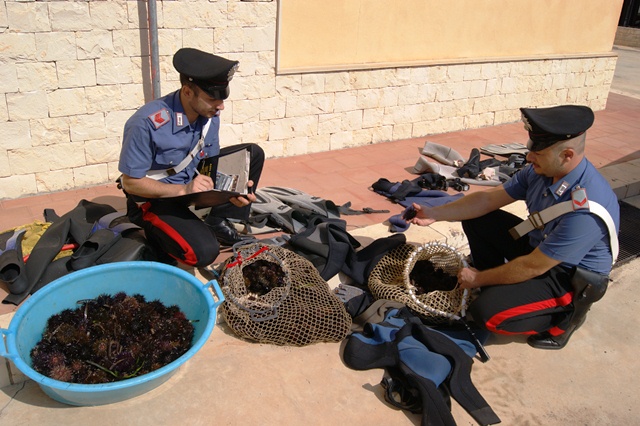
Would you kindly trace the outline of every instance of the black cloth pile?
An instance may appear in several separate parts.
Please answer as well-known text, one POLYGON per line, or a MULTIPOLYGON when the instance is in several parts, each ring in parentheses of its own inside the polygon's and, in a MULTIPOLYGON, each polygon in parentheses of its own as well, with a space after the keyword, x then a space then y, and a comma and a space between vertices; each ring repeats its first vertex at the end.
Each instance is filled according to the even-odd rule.
POLYGON ((369 275, 379 260, 389 251, 406 242, 406 237, 400 234, 378 239, 361 249, 361 244, 346 231, 346 221, 339 219, 332 219, 317 217, 303 231, 290 237, 286 243, 285 247, 308 259, 318 270, 323 280, 328 280, 337 274, 341 272, 353 280, 354 285, 366 289, 369 275))
POLYGON ((96 265, 114 262, 136 260, 155 260, 155 255, 148 246, 143 233, 139 227, 130 223, 124 214, 116 211, 112 206, 81 200, 74 209, 61 216, 50 209, 44 210, 44 220, 51 223, 35 244, 25 263, 20 244, 16 244, 11 259, 7 257, 0 269, 9 268, 20 272, 10 282, 6 281, 10 293, 2 302, 18 305, 31 294, 53 281, 72 272, 96 265), (71 255, 55 259, 65 244, 72 244, 75 248, 71 255))

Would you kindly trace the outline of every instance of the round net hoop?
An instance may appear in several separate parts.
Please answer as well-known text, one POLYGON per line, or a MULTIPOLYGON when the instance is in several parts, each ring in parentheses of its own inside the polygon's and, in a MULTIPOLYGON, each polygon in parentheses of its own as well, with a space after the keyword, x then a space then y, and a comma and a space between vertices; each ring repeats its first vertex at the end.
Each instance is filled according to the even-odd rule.
POLYGON ((259 342, 281 345, 301 346, 319 342, 338 342, 344 339, 351 330, 351 318, 342 302, 330 289, 328 284, 310 261, 294 252, 283 247, 254 242, 238 249, 237 253, 223 265, 221 280, 223 284, 221 288, 226 298, 221 307, 220 311, 229 328, 240 337, 259 342), (283 270, 285 276, 285 285, 274 287, 264 294, 256 294, 249 291, 242 272, 243 268, 259 260, 277 263, 283 270))
POLYGON ((417 295, 416 287, 411 283, 410 275, 417 262, 421 260, 427 260, 431 262, 435 269, 440 269, 448 275, 456 277, 464 262, 463 255, 454 248, 444 243, 438 242, 430 242, 418 246, 410 244, 405 244, 397 247, 381 258, 374 268, 369 278, 368 285, 375 299, 386 299, 403 303, 422 317, 436 323, 446 322, 450 319, 460 319, 466 308, 468 292, 457 286, 449 291, 437 290, 417 295))
POLYGON ((290 293, 291 283, 291 273, 287 265, 268 246, 259 244, 251 244, 234 248, 234 261, 227 264, 223 279, 223 284, 221 288, 226 298, 238 308, 247 312, 253 321, 263 321, 277 317, 278 308, 290 293), (250 294, 245 283, 242 270, 258 260, 265 260, 277 264, 282 269, 284 276, 283 278, 285 285, 281 287, 275 287, 265 294, 258 297, 250 294))

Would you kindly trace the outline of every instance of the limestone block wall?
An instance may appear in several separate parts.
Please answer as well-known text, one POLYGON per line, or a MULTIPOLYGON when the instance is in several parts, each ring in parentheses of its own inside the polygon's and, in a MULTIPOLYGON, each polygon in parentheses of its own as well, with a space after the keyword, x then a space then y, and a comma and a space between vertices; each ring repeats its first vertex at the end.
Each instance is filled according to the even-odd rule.
MULTIPOLYGON (((157 2, 161 87, 162 96, 179 88, 178 76, 171 64, 172 54, 181 47, 194 47, 240 61, 240 67, 231 84, 231 94, 222 116, 221 139, 224 145, 246 142, 260 143, 269 157, 290 156, 506 123, 519 120, 519 107, 579 103, 599 110, 605 107, 617 57, 610 55, 587 55, 548 59, 518 59, 495 62, 444 63, 413 67, 275 75, 277 6, 276 0, 191 0, 157 2)), ((151 99, 150 68, 146 2, 112 0, 64 1, 0 1, 0 200, 114 182, 118 175, 117 166, 124 122, 141 105, 151 99)))

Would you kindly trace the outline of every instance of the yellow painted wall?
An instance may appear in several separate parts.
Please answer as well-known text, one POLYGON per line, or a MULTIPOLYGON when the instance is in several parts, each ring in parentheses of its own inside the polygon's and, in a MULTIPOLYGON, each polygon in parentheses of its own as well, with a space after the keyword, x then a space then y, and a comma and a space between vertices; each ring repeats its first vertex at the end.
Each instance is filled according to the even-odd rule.
POLYGON ((277 57, 278 72, 368 68, 379 66, 420 64, 522 58, 584 54, 603 54, 611 51, 623 0, 279 0, 277 57))

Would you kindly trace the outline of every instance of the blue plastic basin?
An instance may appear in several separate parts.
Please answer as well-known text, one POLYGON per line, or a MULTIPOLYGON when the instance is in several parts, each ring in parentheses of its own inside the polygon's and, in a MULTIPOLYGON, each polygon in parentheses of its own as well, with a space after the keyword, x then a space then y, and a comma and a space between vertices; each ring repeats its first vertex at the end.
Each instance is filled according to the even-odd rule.
POLYGON ((28 377, 38 383, 44 392, 55 400, 69 405, 86 406, 109 404, 125 400, 152 390, 170 378, 180 366, 192 357, 206 342, 214 328, 217 307, 225 300, 217 282, 213 280, 204 284, 192 275, 176 267, 154 262, 136 261, 113 263, 92 267, 72 273, 50 283, 35 293, 20 306, 11 321, 8 329, 0 329, 5 339, 0 339, 0 356, 11 359, 19 370, 28 377), (76 309, 78 300, 95 298, 101 294, 114 294, 121 291, 130 295, 141 294, 149 301, 158 300, 167 306, 177 305, 193 323, 195 329, 192 347, 179 358, 159 369, 141 376, 107 384, 74 384, 51 379, 35 371, 31 366, 30 352, 41 339, 48 319, 65 309, 76 309), (216 299, 210 290, 210 286, 214 287, 216 299))

